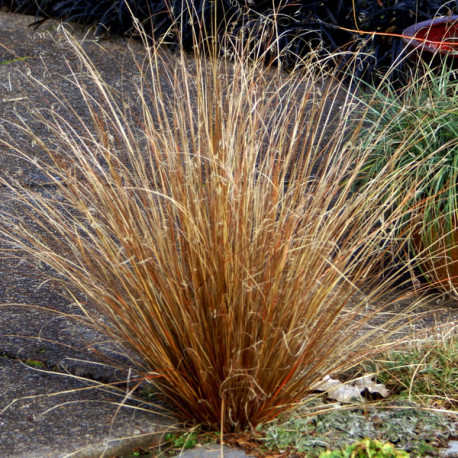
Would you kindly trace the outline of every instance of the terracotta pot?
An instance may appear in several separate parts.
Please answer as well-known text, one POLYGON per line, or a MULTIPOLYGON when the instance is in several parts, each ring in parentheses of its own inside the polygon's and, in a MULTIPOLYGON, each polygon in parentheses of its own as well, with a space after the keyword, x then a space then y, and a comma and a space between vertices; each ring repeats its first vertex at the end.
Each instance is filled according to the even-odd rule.
POLYGON ((431 229, 430 234, 426 238, 422 234, 417 232, 412 237, 413 244, 416 251, 421 254, 422 261, 420 262, 420 266, 424 273, 427 280, 445 289, 449 289, 451 284, 458 291, 458 213, 454 220, 454 228, 451 232, 441 228, 431 229))
POLYGON ((417 23, 407 28, 403 32, 403 40, 406 45, 406 49, 411 59, 415 61, 419 57, 431 66, 439 65, 445 62, 453 68, 458 68, 458 16, 445 16, 417 23))

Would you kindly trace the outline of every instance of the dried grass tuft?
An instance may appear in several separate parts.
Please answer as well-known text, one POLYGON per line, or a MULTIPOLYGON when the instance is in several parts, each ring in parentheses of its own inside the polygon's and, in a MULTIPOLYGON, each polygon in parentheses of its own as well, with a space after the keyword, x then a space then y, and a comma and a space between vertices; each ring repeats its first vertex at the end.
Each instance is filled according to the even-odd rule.
MULTIPOLYGON (((390 279, 373 284, 372 265, 384 251, 392 229, 376 204, 387 188, 382 179, 367 186, 363 195, 353 191, 365 153, 357 150, 354 140, 364 124, 348 126, 355 99, 331 75, 322 79, 323 65, 314 59, 300 71, 285 74, 246 58, 245 48, 231 62, 180 53, 173 57, 151 47, 139 72, 141 77, 129 106, 106 85, 78 43, 68 38, 86 73, 73 73, 72 80, 90 112, 91 124, 51 91, 54 107, 38 109, 37 118, 49 130, 50 138, 38 138, 26 124, 20 126, 51 159, 37 164, 53 186, 51 194, 25 187, 12 180, 4 180, 24 210, 23 219, 4 214, 0 232, 14 245, 50 267, 95 325, 127 346, 137 356, 136 367, 168 401, 180 419, 192 419, 229 433, 270 420, 305 398, 323 376, 352 366, 377 350, 380 333, 367 326, 375 312, 366 312, 366 304, 383 294, 390 279)), ((17 149, 15 153, 25 158, 28 154, 17 149)))

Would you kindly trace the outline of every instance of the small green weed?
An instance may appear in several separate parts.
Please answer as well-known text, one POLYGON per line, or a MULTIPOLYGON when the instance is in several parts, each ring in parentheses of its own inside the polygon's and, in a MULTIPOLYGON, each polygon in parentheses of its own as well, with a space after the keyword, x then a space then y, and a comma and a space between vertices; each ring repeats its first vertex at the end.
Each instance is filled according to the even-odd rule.
POLYGON ((22 61, 27 60, 34 57, 35 56, 26 56, 22 57, 19 57, 11 59, 0 61, 0 65, 5 65, 22 61))
POLYGON ((395 458, 408 457, 410 456, 406 451, 396 450, 393 444, 380 442, 372 439, 366 438, 354 444, 337 451, 329 451, 323 452, 320 456, 320 458, 363 458, 367 457, 376 458, 395 458))
POLYGON ((154 456, 174 456, 180 453, 184 450, 195 448, 199 444, 203 445, 217 442, 219 441, 220 433, 216 432, 204 432, 199 428, 195 428, 191 430, 165 434, 163 443, 159 447, 154 450, 154 456))
POLYGON ((170 443, 173 448, 188 449, 196 447, 198 436, 198 432, 194 431, 189 432, 181 433, 169 433, 165 435, 165 440, 170 443))
POLYGON ((43 362, 36 360, 31 359, 27 359, 25 362, 26 365, 33 367, 43 369, 41 368, 45 368, 45 364, 43 362))

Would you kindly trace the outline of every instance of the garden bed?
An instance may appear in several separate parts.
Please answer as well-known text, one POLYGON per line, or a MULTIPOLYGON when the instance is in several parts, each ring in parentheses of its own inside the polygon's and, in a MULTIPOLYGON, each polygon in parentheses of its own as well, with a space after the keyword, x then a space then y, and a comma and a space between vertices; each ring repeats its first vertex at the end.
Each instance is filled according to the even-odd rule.
MULTIPOLYGON (((40 81, 52 86, 78 110, 85 111, 74 87, 68 80, 59 76, 70 74, 64 59, 69 59, 72 65, 78 65, 66 51, 66 46, 59 38, 58 26, 53 22, 46 25, 55 34, 56 42, 43 29, 36 31, 28 30, 27 34, 30 39, 27 43, 23 39, 25 26, 31 18, 4 14, 1 20, 6 23, 2 31, 2 42, 5 47, 2 51, 2 61, 8 61, 0 66, 1 82, 6 89, 2 101, 2 117, 8 117, 19 111, 23 116, 27 116, 27 111, 39 106, 44 99, 52 97, 44 91, 31 91, 26 82, 27 78, 21 77, 17 71, 32 72, 40 81), (24 106, 21 102, 24 95, 29 96, 34 103, 24 106)), ((14 339, 1 341, 4 354, 7 348, 9 356, 37 362, 54 368, 57 359, 50 353, 40 353, 42 346, 29 345, 30 339, 43 335, 59 320, 51 320, 46 327, 42 324, 40 311, 34 310, 31 315, 16 311, 11 315, 2 315, 2 334, 14 335, 14 339), (26 337, 21 342, 17 341, 18 334, 26 337)), ((0 302, 31 302, 37 305, 48 306, 59 311, 72 314, 73 310, 58 296, 50 283, 43 283, 38 272, 34 270, 36 278, 33 282, 27 276, 26 264, 10 264, 2 258, 2 295, 0 302)), ((119 39, 97 43, 87 42, 86 50, 106 79, 116 88, 127 90, 130 78, 135 77, 133 66, 122 60, 121 55, 130 60, 129 54, 124 54, 127 44, 119 39), (118 67, 113 63, 119 61, 118 67)), ((2 177, 13 177, 26 186, 36 188, 51 194, 55 190, 31 164, 5 154, 3 149, 0 167, 2 177)), ((437 296, 431 296, 426 299, 422 310, 428 312, 417 330, 447 323, 456 324, 457 310, 457 302, 453 299, 441 299, 437 296)), ((51 341, 57 336, 57 341, 61 336, 68 340, 73 328, 68 322, 60 322, 58 330, 53 330, 47 338, 51 341)), ((396 308, 386 309, 387 314, 403 314, 410 303, 407 298, 404 303, 399 303, 396 308)), ((33 155, 37 153, 33 146, 25 136, 21 140, 22 149, 33 155)), ((131 44, 140 60, 143 50, 139 43, 131 44)), ((98 373, 82 372, 80 368, 76 375, 82 375, 95 379, 98 373)), ((7 193, 2 191, 2 205, 8 205, 7 193)), ((43 136, 48 136, 47 131, 43 131, 43 136)), ((408 327, 409 336, 413 329, 408 327)), ((76 334, 82 333, 80 328, 76 334)), ((413 319, 419 315, 412 315, 413 319)), ((63 358, 67 358, 64 351, 63 358)))

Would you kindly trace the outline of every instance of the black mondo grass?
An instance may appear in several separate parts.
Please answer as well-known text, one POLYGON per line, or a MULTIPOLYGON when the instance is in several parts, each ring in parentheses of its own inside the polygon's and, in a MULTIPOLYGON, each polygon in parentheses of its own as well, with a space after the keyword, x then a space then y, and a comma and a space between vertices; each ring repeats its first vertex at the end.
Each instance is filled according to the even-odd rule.
MULTIPOLYGON (((265 422, 292 408, 312 392, 324 376, 352 366, 382 348, 384 340, 394 328, 394 322, 385 322, 383 335, 370 324, 376 312, 367 305, 383 295, 392 278, 372 284, 371 263, 377 250, 383 255, 383 243, 391 229, 390 221, 382 222, 383 209, 373 208, 386 190, 383 174, 361 194, 352 191, 366 153, 355 149, 357 132, 347 135, 353 98, 331 75, 323 84, 317 58, 301 71, 287 75, 246 58, 243 46, 233 62, 202 58, 197 51, 189 66, 189 57, 182 53, 172 57, 150 46, 131 105, 110 90, 77 42, 67 37, 86 72, 73 73, 72 80, 86 104, 91 122, 80 116, 58 94, 46 93, 53 103, 36 111, 37 121, 45 125, 50 137, 39 137, 24 123, 17 124, 49 158, 35 163, 55 189, 51 196, 12 180, 1 180, 24 210, 21 217, 2 214, 1 235, 7 242, 55 270, 58 280, 95 325, 134 352, 135 367, 168 402, 180 420, 198 422, 229 433, 265 422)), ((17 148, 12 138, 3 143, 26 161, 27 153, 17 148)))
POLYGON ((266 59, 275 58, 277 63, 288 68, 301 62, 311 49, 319 51, 322 57, 343 50, 359 53, 358 72, 369 76, 374 69, 388 69, 393 62, 398 62, 403 50, 402 38, 391 34, 401 34, 405 28, 417 22, 444 15, 458 14, 457 1, 427 0, 340 0, 311 1, 307 0, 259 0, 241 1, 219 0, 215 2, 203 0, 36 0, 0 0, 0 5, 12 11, 36 15, 34 26, 39 26, 48 18, 60 19, 96 27, 95 36, 101 36, 107 33, 116 35, 137 34, 133 16, 141 23, 145 31, 156 40, 162 40, 189 50, 193 48, 195 36, 206 42, 217 31, 217 36, 246 34, 248 39, 256 39, 266 52, 266 59), (279 52, 268 52, 274 42, 279 52))

